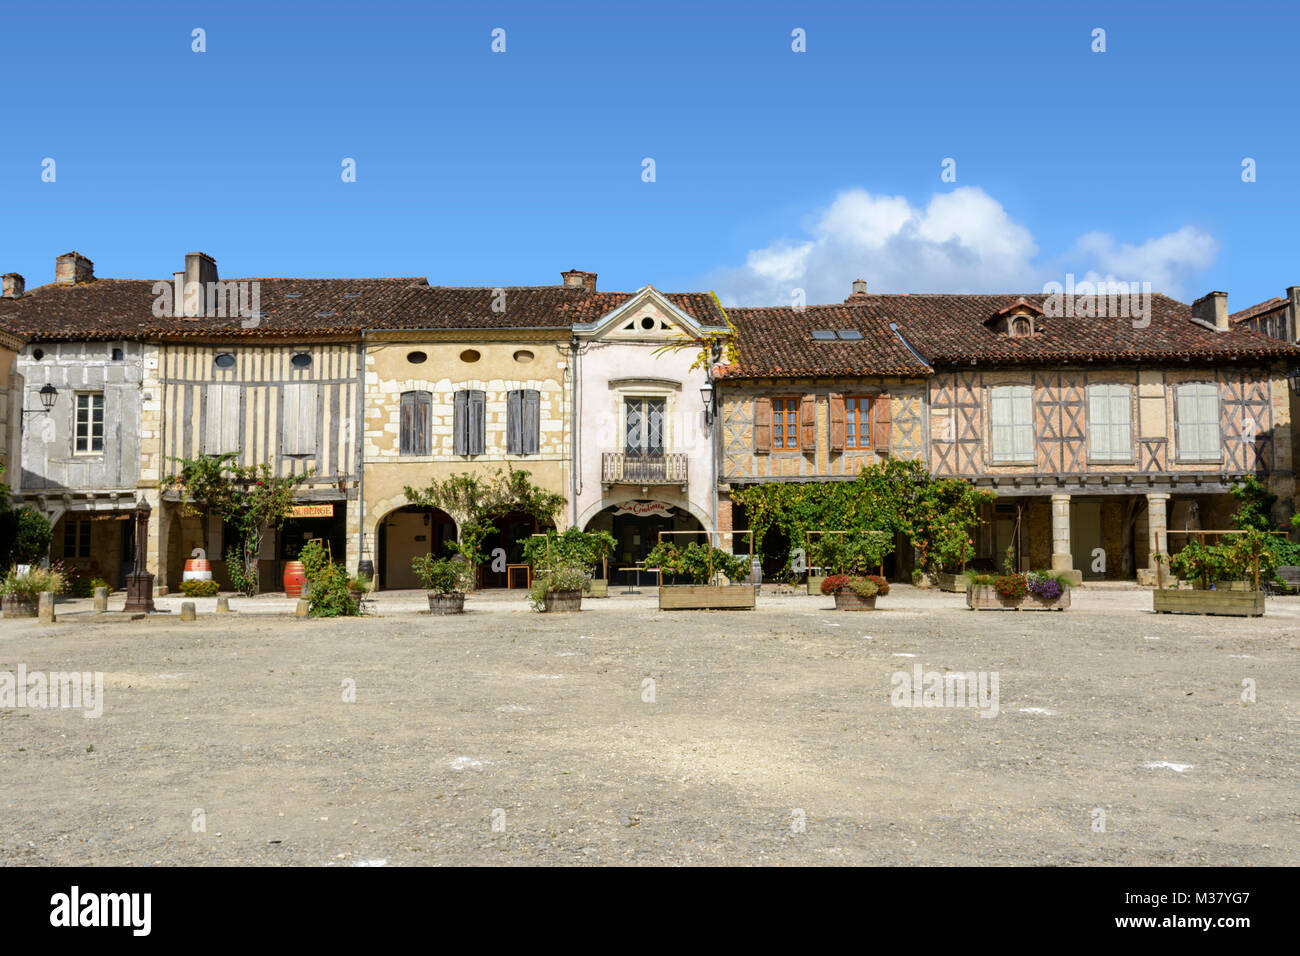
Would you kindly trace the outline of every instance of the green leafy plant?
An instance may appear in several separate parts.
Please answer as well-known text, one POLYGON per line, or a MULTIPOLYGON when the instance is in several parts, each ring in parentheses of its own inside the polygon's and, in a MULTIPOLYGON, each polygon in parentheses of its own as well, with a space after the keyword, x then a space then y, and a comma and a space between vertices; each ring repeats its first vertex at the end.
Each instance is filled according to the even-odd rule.
POLYGON ((472 572, 466 559, 438 558, 429 553, 413 558, 411 564, 413 570, 425 590, 441 594, 449 594, 464 593, 469 587, 472 572))
POLYGON ((891 545, 895 533, 901 533, 920 553, 920 569, 928 574, 947 567, 956 568, 974 552, 971 534, 980 521, 980 508, 995 497, 961 479, 932 477, 922 462, 893 459, 862 469, 853 481, 825 482, 764 482, 732 489, 732 501, 744 507, 745 521, 760 546, 770 531, 777 531, 801 548, 807 532, 834 528, 852 533, 883 532, 891 545))
POLYGON ((1272 515, 1272 510, 1278 499, 1277 495, 1269 492, 1266 486, 1253 476, 1247 476, 1244 480, 1234 485, 1230 492, 1239 505, 1230 520, 1235 529, 1246 530, 1253 529, 1265 532, 1275 529, 1276 525, 1272 515))
POLYGON ((314 617, 357 616, 360 612, 360 605, 352 593, 351 578, 342 565, 334 563, 327 550, 319 540, 312 540, 307 543, 299 553, 299 560, 303 563, 306 582, 305 596, 309 604, 309 614, 314 617))
POLYGON ((33 566, 26 572, 20 574, 15 568, 8 571, 0 583, 0 595, 17 598, 29 602, 35 602, 42 592, 49 591, 59 594, 67 590, 68 584, 68 577, 60 565, 54 564, 47 568, 33 566))
POLYGON ((1275 579, 1277 569, 1281 564, 1279 555, 1292 543, 1278 536, 1273 536, 1254 527, 1221 543, 1218 548, 1221 563, 1220 572, 1225 580, 1239 580, 1254 584, 1254 577, 1257 566, 1260 582, 1267 582, 1275 579))
POLYGON ((589 579, 591 570, 616 547, 617 542, 610 533, 598 530, 585 532, 571 526, 562 533, 551 530, 526 540, 523 550, 524 556, 533 569, 533 578, 530 590, 530 600, 535 610, 544 609, 546 594, 563 590, 582 590, 589 579))
POLYGON ((879 585, 872 578, 863 577, 859 578, 851 578, 849 586, 850 590, 860 598, 871 598, 877 596, 880 591, 879 585))
POLYGON ((1213 582, 1221 578, 1224 564, 1224 555, 1217 547, 1204 545, 1194 540, 1187 543, 1180 551, 1169 558, 1169 565, 1179 578, 1196 582, 1203 589, 1208 589, 1213 582))
POLYGON ((243 558, 239 552, 232 548, 226 551, 226 571, 234 591, 250 596, 256 593, 257 585, 256 567, 250 574, 246 569, 243 558))
POLYGON ((490 556, 482 551, 482 542, 497 529, 489 520, 494 516, 513 511, 521 511, 531 515, 540 523, 550 523, 566 504, 566 498, 560 494, 544 490, 532 482, 528 471, 511 469, 504 471, 498 469, 490 476, 484 477, 468 472, 456 473, 445 479, 433 480, 421 490, 407 485, 403 492, 413 506, 437 508, 447 513, 456 524, 458 537, 452 549, 476 566, 486 562, 490 556))
MULTIPOLYGON (((233 453, 219 455, 169 459, 179 463, 179 471, 166 479, 167 486, 180 492, 183 512, 190 515, 216 515, 234 527, 242 544, 240 556, 235 559, 244 566, 240 581, 248 588, 245 593, 254 594, 257 586, 257 559, 265 531, 279 529, 291 514, 296 487, 312 477, 314 469, 287 476, 276 476, 269 463, 247 466, 237 464, 238 456, 233 453)), ((227 567, 233 583, 236 577, 227 567)))
POLYGON ((215 596, 219 591, 219 584, 213 580, 186 580, 181 582, 180 589, 187 597, 208 597, 215 596))
POLYGON ((692 584, 701 585, 710 583, 710 566, 714 575, 721 574, 734 583, 746 578, 750 572, 749 559, 702 542, 691 542, 683 547, 670 540, 662 540, 646 555, 645 567, 658 567, 660 571, 673 579, 682 578, 692 584))
POLYGON ((810 565, 859 575, 869 574, 879 568, 884 558, 894 550, 893 534, 886 531, 860 531, 849 534, 826 533, 811 539, 808 558, 810 565))

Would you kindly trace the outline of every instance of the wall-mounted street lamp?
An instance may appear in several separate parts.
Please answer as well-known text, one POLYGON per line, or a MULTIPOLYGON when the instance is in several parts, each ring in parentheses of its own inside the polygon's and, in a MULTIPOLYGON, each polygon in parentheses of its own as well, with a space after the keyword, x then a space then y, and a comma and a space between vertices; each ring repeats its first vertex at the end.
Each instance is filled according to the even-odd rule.
POLYGON ((704 405, 706 423, 711 425, 714 417, 714 410, 713 399, 714 389, 711 381, 707 381, 700 389, 701 398, 704 405))
POLYGON ((24 409, 22 414, 34 414, 38 412, 46 415, 54 405, 57 397, 57 389, 52 385, 47 383, 38 392, 42 407, 41 409, 24 409))
POLYGON ((1291 389, 1293 393, 1300 394, 1300 366, 1294 366, 1288 370, 1288 377, 1291 389))

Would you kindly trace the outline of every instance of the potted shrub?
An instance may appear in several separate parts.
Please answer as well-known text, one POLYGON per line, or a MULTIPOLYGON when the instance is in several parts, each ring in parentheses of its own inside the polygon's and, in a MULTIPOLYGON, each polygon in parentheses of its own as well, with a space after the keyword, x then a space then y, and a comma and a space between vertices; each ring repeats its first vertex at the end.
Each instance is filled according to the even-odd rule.
POLYGON ((358 603, 362 601, 367 593, 372 589, 372 577, 369 575, 359 573, 348 578, 348 585, 351 595, 358 603))
POLYGON ((356 616, 360 614, 360 603, 353 597, 349 576, 342 566, 334 564, 328 550, 317 540, 312 540, 300 551, 299 560, 303 566, 305 581, 303 596, 309 601, 309 615, 315 617, 356 616))
POLYGON ((1153 591, 1153 610, 1158 613, 1188 613, 1236 616, 1262 616, 1265 610, 1264 592, 1254 590, 1253 578, 1255 562, 1259 561, 1261 579, 1273 569, 1272 555, 1263 532, 1250 530, 1234 536, 1237 540, 1220 545, 1208 546, 1192 540, 1180 551, 1169 558, 1169 565, 1179 577, 1191 582, 1191 589, 1158 588, 1153 591), (1214 585, 1226 576, 1237 573, 1248 562, 1252 578, 1249 590, 1218 589, 1214 585))
POLYGON ((834 596, 836 610, 854 611, 859 610, 875 610, 876 597, 888 595, 890 584, 880 575, 870 575, 853 577, 845 574, 836 574, 825 578, 821 586, 822 593, 834 596))
POLYGON ((42 592, 50 591, 56 594, 63 592, 67 587, 67 578, 60 567, 52 566, 48 568, 31 567, 21 573, 17 567, 11 568, 0 583, 0 603, 4 617, 34 617, 38 615, 39 596, 42 592))
POLYGON ((755 607, 755 590, 752 584, 731 582, 744 580, 750 574, 751 564, 749 557, 741 557, 703 542, 692 542, 682 547, 671 541, 661 540, 646 556, 646 566, 659 568, 660 574, 658 601, 660 610, 679 609, 751 609, 755 607))
POLYGON ((430 613, 438 615, 459 614, 464 610, 465 592, 468 588, 471 574, 467 561, 457 558, 436 558, 429 553, 412 559, 412 569, 426 591, 430 613))
MULTIPOLYGON (((884 531, 854 531, 842 533, 826 531, 816 539, 809 542, 808 552, 810 565, 832 573, 860 577, 871 574, 879 569, 885 557, 893 551, 894 546, 892 533, 884 531)), ((808 594, 831 593, 820 590, 826 575, 816 576, 810 570, 808 580, 808 594)))
POLYGON ((604 531, 584 532, 571 526, 561 534, 552 529, 532 537, 524 545, 524 556, 534 570, 529 600, 534 609, 543 612, 580 610, 583 591, 592 577, 591 570, 608 555, 617 544, 612 535, 604 531))

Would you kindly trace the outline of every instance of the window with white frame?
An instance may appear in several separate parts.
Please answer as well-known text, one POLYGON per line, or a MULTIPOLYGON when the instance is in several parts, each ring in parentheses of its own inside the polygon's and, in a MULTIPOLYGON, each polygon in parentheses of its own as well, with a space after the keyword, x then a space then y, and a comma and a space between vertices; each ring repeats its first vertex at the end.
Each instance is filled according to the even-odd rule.
POLYGON ((1187 383, 1178 386, 1175 393, 1176 409, 1176 458, 1180 461, 1217 461, 1221 459, 1219 394, 1217 386, 1211 383, 1187 383))
POLYGON ((1035 461, 1033 427, 1032 388, 1026 385, 995 386, 991 391, 991 458, 994 463, 1030 462, 1035 461))
POLYGON ((1089 458, 1098 461, 1129 461, 1133 459, 1130 390, 1128 386, 1117 384, 1095 384, 1088 387, 1088 412, 1089 458))
POLYGON ((74 435, 74 452, 89 454, 102 452, 104 439, 104 394, 100 392, 83 392, 76 395, 74 435))

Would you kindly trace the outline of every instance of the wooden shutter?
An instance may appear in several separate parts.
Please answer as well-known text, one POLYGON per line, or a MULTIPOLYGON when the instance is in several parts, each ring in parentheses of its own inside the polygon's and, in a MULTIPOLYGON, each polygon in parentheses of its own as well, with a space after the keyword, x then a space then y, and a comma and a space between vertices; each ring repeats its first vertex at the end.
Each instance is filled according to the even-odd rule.
POLYGON ((805 395, 800 398, 799 409, 800 447, 806 450, 814 450, 816 446, 816 399, 814 395, 805 395))
POLYGON ((871 404, 871 412, 874 417, 872 432, 874 448, 877 454, 887 454, 890 448, 891 436, 891 406, 890 395, 886 392, 882 392, 871 404))
POLYGON ((469 401, 469 392, 465 390, 459 390, 454 394, 453 437, 453 452, 457 455, 468 455, 469 413, 468 409, 469 401))
POLYGON ((428 392, 418 391, 404 392, 401 397, 399 449, 401 454, 420 455, 428 455, 431 451, 431 397, 428 392))
POLYGON ((846 412, 844 395, 832 392, 829 396, 830 446, 830 451, 843 451, 846 443, 846 412))
POLYGON ((510 390, 507 394, 507 453, 514 455, 523 454, 523 392, 519 390, 510 390))
POLYGON ((317 408, 319 385, 315 383, 297 383, 282 386, 282 452, 287 455, 316 455, 318 439, 317 408))
POLYGON ((522 407, 522 429, 523 454, 538 454, 540 445, 540 393, 537 389, 523 390, 522 407))
POLYGON ((481 390, 469 390, 468 395, 468 434, 467 438, 468 448, 467 455, 480 455, 484 453, 485 439, 485 407, 486 393, 481 390))
POLYGON ((206 454, 220 454, 239 451, 240 395, 241 389, 239 385, 207 384, 203 413, 204 417, 202 450, 206 454))
POLYGON ((772 399, 764 397, 754 399, 754 453, 770 453, 772 449, 772 399))

